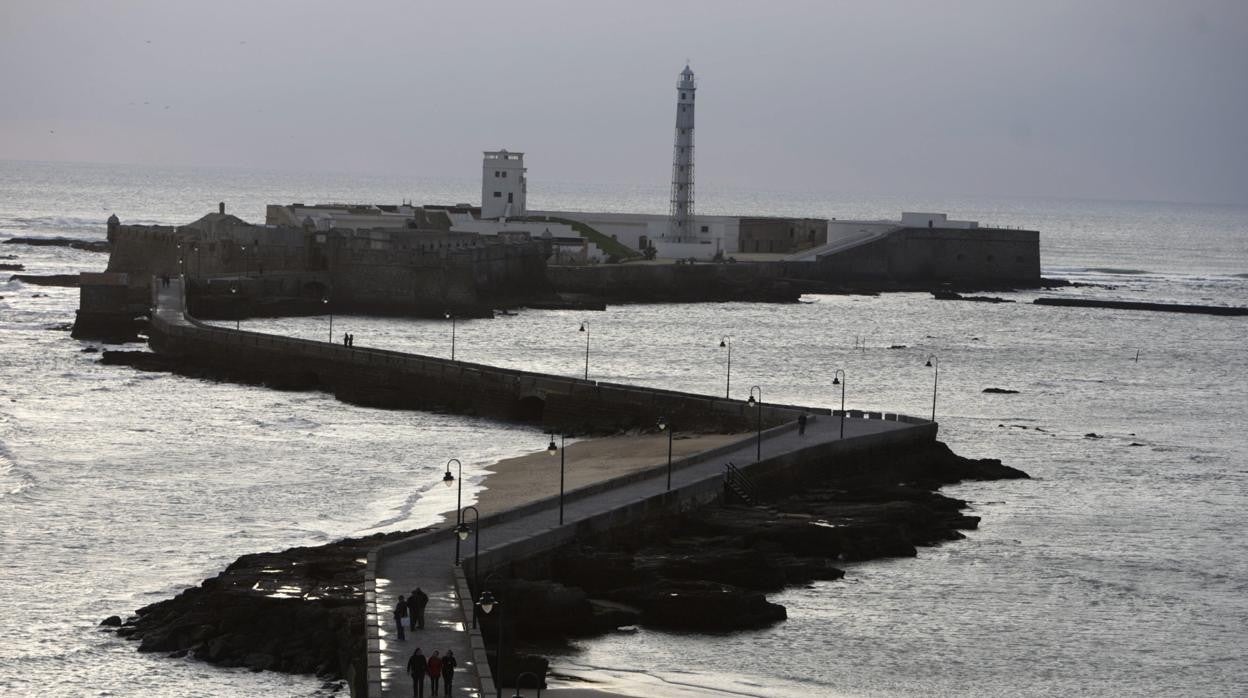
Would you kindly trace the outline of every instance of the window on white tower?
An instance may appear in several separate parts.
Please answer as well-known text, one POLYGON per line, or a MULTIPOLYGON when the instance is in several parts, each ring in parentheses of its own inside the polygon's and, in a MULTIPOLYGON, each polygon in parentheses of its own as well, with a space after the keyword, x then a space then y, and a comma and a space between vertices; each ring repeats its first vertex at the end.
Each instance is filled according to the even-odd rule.
POLYGON ((501 193, 500 191, 496 191, 494 192, 493 193, 493 197, 496 198, 501 198, 501 193))

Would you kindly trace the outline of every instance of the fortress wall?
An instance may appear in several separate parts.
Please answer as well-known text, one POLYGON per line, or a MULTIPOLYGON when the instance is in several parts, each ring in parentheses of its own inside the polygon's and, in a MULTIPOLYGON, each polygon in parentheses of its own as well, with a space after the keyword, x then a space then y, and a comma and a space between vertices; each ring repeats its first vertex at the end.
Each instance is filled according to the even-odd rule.
POLYGON ((692 300, 760 300, 774 294, 786 300, 796 300, 797 292, 785 293, 776 285, 783 277, 784 267, 779 263, 719 264, 640 264, 598 265, 583 267, 550 267, 546 272, 558 292, 589 294, 610 300, 622 300, 638 302, 678 302, 692 300))
POLYGON ((822 258, 815 263, 795 262, 786 263, 787 274, 792 277, 816 280, 843 286, 864 285, 883 289, 910 288, 926 289, 945 283, 976 285, 1036 286, 1040 281, 1039 233, 1035 231, 984 228, 958 229, 903 228, 881 239, 822 258))
POLYGON ((1039 232, 1034 231, 991 229, 941 229, 907 228, 887 238, 890 269, 894 276, 939 281, 1004 282, 1040 282, 1039 232))
POLYGON ((152 276, 162 274, 177 275, 179 268, 178 234, 173 226, 120 226, 110 237, 111 248, 107 268, 107 272, 127 274, 130 286, 143 287, 148 286, 152 276))
POLYGON ((147 287, 154 276, 186 274, 197 290, 213 294, 220 277, 234 277, 222 282, 238 286, 249 301, 309 296, 306 288, 309 282, 323 289, 311 296, 330 295, 337 307, 402 312, 441 312, 448 308, 478 309, 492 302, 504 303, 510 294, 535 295, 550 291, 545 275, 546 246, 541 242, 454 247, 449 242, 406 245, 367 236, 336 236, 296 229, 241 225, 217 227, 184 226, 120 226, 110 234, 112 247, 107 270, 127 274, 131 287, 147 287))
POLYGON ((172 277, 184 272, 195 279, 216 275, 266 272, 303 271, 306 267, 302 231, 269 229, 256 226, 240 226, 224 231, 205 231, 189 227, 121 225, 110 237, 111 249, 107 271, 129 274, 131 285, 146 286, 152 277, 167 274, 172 277))

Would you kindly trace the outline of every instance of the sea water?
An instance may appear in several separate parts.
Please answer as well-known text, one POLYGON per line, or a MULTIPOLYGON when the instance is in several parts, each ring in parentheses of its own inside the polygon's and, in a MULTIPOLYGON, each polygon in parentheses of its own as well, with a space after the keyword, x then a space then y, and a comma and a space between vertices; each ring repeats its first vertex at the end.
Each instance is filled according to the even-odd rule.
MULTIPOLYGON (((1005 293, 1002 305, 932 300, 929 295, 805 296, 800 304, 615 305, 605 312, 531 311, 492 320, 458 320, 456 359, 570 375, 584 371, 586 334, 576 330, 588 320, 591 378, 721 395, 729 377, 720 337, 733 338, 731 389, 737 398, 757 384, 767 400, 840 407, 832 371, 845 369, 847 407, 931 415, 936 355, 936 412, 943 439, 962 455, 999 458, 1036 479, 950 486, 944 492, 970 501, 982 527, 963 540, 921 550, 916 558, 852 564, 845 579, 774 593, 790 618, 766 630, 708 636, 640 630, 579 642, 552 658, 557 672, 646 695, 1004 695, 1235 694, 1248 666, 1248 547, 1241 537, 1247 493, 1248 319, 1033 305, 1038 294, 1248 306, 1248 209, 1134 202, 898 198, 703 190, 702 212, 862 218, 896 217, 900 210, 937 210, 987 223, 1040 229, 1044 273, 1088 284, 1060 291, 1005 293), (1015 395, 983 394, 987 386, 1019 390, 1015 395)), ((9 695, 317 695, 325 691, 314 678, 224 669, 191 660, 139 654, 133 644, 95 628, 101 618, 163 599, 218 572, 238 555, 436 523, 455 495, 438 483, 448 458, 463 460, 470 499, 491 462, 545 446, 540 429, 452 415, 354 408, 317 392, 283 392, 99 365, 98 343, 69 338, 77 290, 0 282, 0 624, 0 692, 9 695)), ((125 222, 185 224, 225 201, 230 212, 258 223, 268 202, 470 202, 479 188, 474 180, 417 180, 198 169, 0 162, 0 240, 14 235, 103 239, 103 220, 114 211, 125 222)), ((449 322, 335 316, 335 333, 353 332, 359 345, 447 356, 451 347, 449 322)), ((661 212, 665 190, 539 183, 531 193, 535 208, 661 212)), ((107 256, 65 248, 0 245, 33 275, 104 269, 107 256)), ((243 321, 247 329, 327 339, 327 316, 243 321)))

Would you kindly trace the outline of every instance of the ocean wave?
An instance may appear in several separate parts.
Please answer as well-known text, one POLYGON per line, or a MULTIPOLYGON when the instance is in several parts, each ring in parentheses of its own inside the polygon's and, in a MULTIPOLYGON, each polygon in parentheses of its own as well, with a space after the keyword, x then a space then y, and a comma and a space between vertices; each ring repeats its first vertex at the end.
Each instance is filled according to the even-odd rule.
POLYGON ((23 494, 37 483, 33 474, 18 467, 15 459, 3 444, 0 444, 0 499, 23 494))
POLYGON ((106 232, 106 218, 86 218, 67 216, 48 215, 27 217, 19 216, 0 218, 0 228, 14 228, 25 231, 32 230, 80 231, 98 231, 102 233, 106 232))
POLYGON ((1090 272, 1117 275, 1149 275, 1155 273, 1147 270, 1131 269, 1107 267, 1094 267, 1086 269, 1090 272))
POLYGON ((1111 267, 1045 267, 1042 272, 1045 276, 1084 276, 1091 277, 1106 276, 1118 279, 1125 277, 1142 277, 1148 281, 1165 280, 1179 281, 1184 283, 1203 282, 1223 283, 1248 279, 1248 273, 1221 273, 1214 271, 1195 272, 1191 271, 1164 271, 1111 267))

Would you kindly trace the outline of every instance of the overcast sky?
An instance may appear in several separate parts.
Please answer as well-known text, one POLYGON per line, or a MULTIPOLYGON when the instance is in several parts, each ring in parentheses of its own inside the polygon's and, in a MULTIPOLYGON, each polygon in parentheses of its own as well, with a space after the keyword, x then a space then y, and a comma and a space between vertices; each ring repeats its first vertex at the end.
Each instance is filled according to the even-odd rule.
POLYGON ((533 1, 367 1, 232 2, 0 0, 0 159, 120 162, 476 178, 482 149, 524 150, 531 177, 563 182, 649 184, 670 182, 676 76, 689 58, 699 81, 696 137, 698 186, 868 194, 1061 196, 1248 204, 1248 0, 1086 0, 923 2, 533 1))

